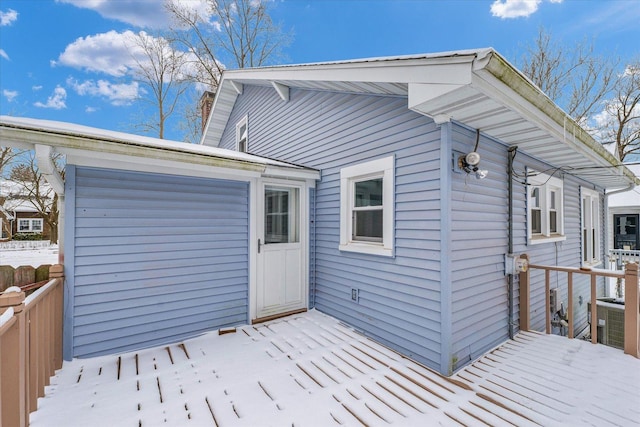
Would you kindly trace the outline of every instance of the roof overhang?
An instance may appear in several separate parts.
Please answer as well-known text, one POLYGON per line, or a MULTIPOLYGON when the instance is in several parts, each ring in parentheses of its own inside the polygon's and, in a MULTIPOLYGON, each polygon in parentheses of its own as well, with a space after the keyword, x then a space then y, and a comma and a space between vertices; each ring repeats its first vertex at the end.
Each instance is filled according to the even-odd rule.
POLYGON ((231 70, 224 72, 201 144, 218 146, 236 100, 246 84, 275 87, 284 103, 289 98, 282 96, 286 88, 293 88, 406 97, 409 109, 429 117, 439 123, 452 120, 473 128, 548 164, 562 169, 602 188, 621 188, 640 183, 636 177, 528 79, 492 48, 425 55, 368 59, 364 60, 231 70))
POLYGON ((38 150, 49 155, 54 152, 66 155, 68 163, 84 166, 104 167, 149 172, 158 172, 191 176, 212 177, 231 179, 247 179, 255 177, 270 176, 284 177, 292 179, 313 180, 319 179, 319 171, 244 153, 212 147, 158 139, 59 122, 4 116, 0 116, 0 145, 26 149, 38 150))

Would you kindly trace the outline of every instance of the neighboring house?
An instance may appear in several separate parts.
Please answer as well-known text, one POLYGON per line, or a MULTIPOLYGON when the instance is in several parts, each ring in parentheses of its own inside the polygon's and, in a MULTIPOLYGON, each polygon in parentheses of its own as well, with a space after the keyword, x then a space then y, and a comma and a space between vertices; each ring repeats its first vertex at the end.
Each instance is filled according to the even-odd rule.
MULTIPOLYGON (((608 199, 608 224, 610 224, 609 237, 609 248, 623 250, 640 251, 640 186, 628 190, 610 195, 608 199)), ((640 165, 629 165, 628 168, 637 175, 636 176, 640 177, 640 165)))
MULTIPOLYGON (((203 137, 204 146, 183 144, 60 123, 5 117, 0 118, 1 143, 31 145, 63 203, 65 286, 64 354, 66 359, 118 352, 175 341, 206 330, 253 322, 314 307, 338 318, 385 344, 447 375, 509 338, 518 329, 518 276, 511 271, 510 254, 529 253, 534 263, 579 266, 600 266, 604 258, 604 191, 636 183, 634 175, 610 155, 519 72, 491 49, 450 53, 232 71, 224 72, 203 137), (47 162, 52 150, 67 155, 64 184, 47 162)), ((543 276, 532 273, 532 322, 539 329, 545 324, 543 276)), ((576 329, 585 326, 589 280, 575 277, 576 329)), ((553 276, 552 287, 562 286, 564 278, 553 276)))
MULTIPOLYGON (((50 228, 40 211, 35 207, 23 185, 17 182, 9 180, 0 180, 0 219, 2 223, 2 240, 8 240, 13 238, 17 235, 36 234, 41 235, 44 240, 48 239, 50 235, 50 228)), ((50 205, 53 197, 47 197, 49 193, 54 194, 48 185, 43 185, 43 199, 48 200, 50 205)))

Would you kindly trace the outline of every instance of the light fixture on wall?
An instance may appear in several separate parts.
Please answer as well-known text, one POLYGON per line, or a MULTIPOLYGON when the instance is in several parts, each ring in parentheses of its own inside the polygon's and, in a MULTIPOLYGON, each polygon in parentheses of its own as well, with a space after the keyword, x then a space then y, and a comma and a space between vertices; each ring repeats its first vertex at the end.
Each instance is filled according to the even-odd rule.
POLYGON ((459 157, 458 162, 459 167, 463 170, 468 173, 474 173, 477 179, 484 179, 488 174, 488 170, 479 169, 479 165, 481 158, 477 151, 478 146, 479 142, 479 137, 480 133, 477 129, 477 133, 476 144, 474 150, 465 155, 459 157))

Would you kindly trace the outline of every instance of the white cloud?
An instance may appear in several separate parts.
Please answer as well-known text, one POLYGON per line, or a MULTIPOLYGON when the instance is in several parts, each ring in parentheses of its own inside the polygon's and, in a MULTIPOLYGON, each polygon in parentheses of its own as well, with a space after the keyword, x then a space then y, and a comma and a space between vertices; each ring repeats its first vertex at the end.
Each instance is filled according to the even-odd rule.
POLYGON ((6 98, 8 102, 12 102, 19 94, 18 91, 13 91, 5 89, 2 92, 3 96, 6 98))
POLYGON ((59 86, 58 85, 55 89, 53 94, 48 98, 46 103, 36 102, 34 106, 42 108, 49 108, 58 110, 61 109, 66 108, 66 100, 67 94, 65 89, 59 86))
POLYGON ((98 72, 104 73, 116 77, 120 77, 126 75, 131 68, 135 66, 135 62, 128 50, 127 44, 135 34, 130 31, 119 33, 113 30, 106 33, 97 34, 93 36, 81 37, 66 47, 64 52, 59 56, 58 61, 52 61, 52 65, 63 65, 87 71, 98 72))
POLYGON ((18 16, 18 12, 12 9, 8 9, 6 12, 2 11, 0 11, 0 26, 6 26, 10 25, 14 22, 17 21, 18 16))
POLYGON ((82 96, 94 96, 106 99, 113 105, 117 106, 128 105, 138 98, 143 91, 139 86, 137 82, 133 82, 129 84, 115 84, 105 80, 98 80, 97 82, 93 80, 87 80, 82 83, 70 77, 67 80, 67 84, 77 93, 82 96))
POLYGON ((93 113, 98 111, 98 108, 89 106, 88 105, 85 109, 85 112, 88 113, 93 113))
POLYGON ((35 85, 31 87, 33 91, 38 91, 42 89, 44 87, 41 85, 35 85))
POLYGON ((11 60, 10 59, 7 53, 2 49, 0 49, 0 56, 5 59, 7 60, 11 60))
MULTIPOLYGON (((148 60, 147 56, 137 40, 139 36, 153 40, 152 36, 143 31, 137 34, 128 30, 121 33, 112 30, 108 32, 79 38, 65 48, 64 52, 60 54, 58 60, 50 62, 52 66, 64 65, 90 72, 97 72, 116 77, 133 76, 139 68, 139 64, 145 64, 148 60)), ((162 46, 166 43, 157 43, 152 40, 149 45, 162 46)))
MULTIPOLYGON (((55 0, 60 3, 71 4, 79 8, 84 8, 96 11, 103 17, 120 21, 142 28, 169 28, 171 24, 171 17, 167 14, 160 0, 120 0, 116 1, 110 0, 55 0)), ((190 8, 197 9, 200 14, 207 13, 208 9, 204 0, 175 0, 180 4, 190 8)))
MULTIPOLYGON (((495 0, 492 4, 490 9, 493 16, 495 16, 504 19, 526 17, 530 16, 538 10, 539 6, 542 2, 542 0, 495 0)), ((563 0, 547 0, 552 3, 562 3, 563 0)))

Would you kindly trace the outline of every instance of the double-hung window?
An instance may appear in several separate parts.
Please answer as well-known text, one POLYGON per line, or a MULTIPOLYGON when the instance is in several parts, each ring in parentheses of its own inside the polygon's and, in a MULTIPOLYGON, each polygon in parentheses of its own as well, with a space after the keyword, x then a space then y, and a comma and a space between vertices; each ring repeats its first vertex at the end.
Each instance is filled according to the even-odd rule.
POLYGON ((581 199, 582 247, 582 259, 584 264, 592 266, 601 263, 600 248, 600 225, 599 194, 595 191, 583 187, 581 190, 581 199))
POLYGON ((248 116, 244 116, 236 125, 236 150, 240 152, 248 152, 248 116))
POLYGON ((563 214, 563 183, 561 179, 546 174, 533 172, 529 175, 527 191, 528 237, 529 244, 533 244, 565 240, 563 214))
POLYGON ((394 225, 394 156, 384 158, 343 168, 340 172, 340 250, 389 256, 393 255, 394 225))
POLYGON ((18 220, 18 232, 29 233, 39 233, 43 231, 43 219, 39 218, 25 218, 18 220))

